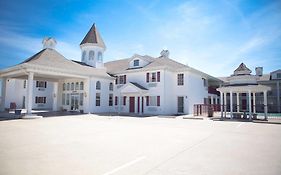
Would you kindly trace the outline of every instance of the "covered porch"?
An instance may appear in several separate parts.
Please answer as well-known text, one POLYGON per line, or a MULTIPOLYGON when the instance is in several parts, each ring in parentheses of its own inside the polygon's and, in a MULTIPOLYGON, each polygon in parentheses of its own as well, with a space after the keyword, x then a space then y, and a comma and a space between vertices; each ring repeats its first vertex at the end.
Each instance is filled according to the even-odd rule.
MULTIPOLYGON (((63 82, 68 79, 72 79, 74 78, 80 81, 85 82, 85 87, 84 91, 88 91, 86 90, 89 85, 89 78, 86 76, 81 76, 61 71, 47 70, 43 67, 37 66, 35 67, 27 67, 19 69, 18 67, 13 67, 4 73, 1 73, 2 82, 1 93, 1 111, 5 111, 5 103, 6 99, 4 98, 8 95, 7 92, 7 83, 6 85, 8 79, 17 79, 26 80, 26 87, 25 102, 26 116, 32 116, 32 109, 34 109, 35 93, 35 85, 34 81, 44 81, 53 83, 53 88, 50 97, 52 100, 52 111, 60 111, 62 104, 62 98, 63 82)), ((88 106, 86 96, 83 100, 86 102, 84 107, 83 107, 85 111, 87 111, 86 106, 88 106)), ((17 95, 17 91, 16 93, 11 95, 17 95)), ((87 94, 86 92, 83 94, 87 94)))
POLYGON ((256 94, 259 93, 263 93, 263 98, 264 120, 268 120, 268 115, 267 96, 267 92, 271 90, 271 88, 267 86, 261 85, 237 85, 231 86, 232 85, 229 86, 221 87, 217 89, 220 93, 221 109, 221 117, 222 119, 227 117, 227 110, 228 112, 227 106, 229 105, 229 115, 231 119, 236 118, 247 118, 250 120, 257 117, 256 104, 256 94), (234 106, 234 93, 236 97, 236 100, 235 98, 236 103, 234 106), (226 104, 228 103, 227 98, 228 94, 229 96, 229 104, 226 104), (245 100, 240 100, 244 97, 247 97, 243 99, 245 100), (248 107, 245 106, 248 105, 248 107))
POLYGON ((115 109, 118 113, 119 114, 123 113, 126 114, 139 115, 143 115, 145 112, 145 99, 148 93, 148 89, 145 88, 137 83, 131 82, 124 85, 117 90, 117 93, 115 97, 115 109))

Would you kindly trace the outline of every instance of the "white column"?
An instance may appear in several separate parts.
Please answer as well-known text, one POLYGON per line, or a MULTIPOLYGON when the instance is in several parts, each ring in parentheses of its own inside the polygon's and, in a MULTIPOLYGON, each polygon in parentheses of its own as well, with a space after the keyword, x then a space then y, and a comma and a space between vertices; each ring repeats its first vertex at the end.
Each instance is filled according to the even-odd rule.
POLYGON ((256 101, 255 92, 253 92, 253 112, 255 115, 256 111, 256 101))
POLYGON ((237 100, 236 98, 237 104, 237 112, 240 112, 240 107, 239 102, 240 104, 239 99, 239 93, 236 93, 237 100))
MULTIPOLYGON (((92 91, 91 88, 91 79, 89 78, 85 79, 84 80, 84 94, 83 107, 84 113, 89 113, 90 115, 91 111, 91 104, 94 104, 92 103, 91 102, 91 101, 94 96, 92 96, 91 91, 92 91)), ((96 94, 95 97, 96 99, 96 94)))
POLYGON ((227 93, 224 93, 224 115, 225 119, 226 117, 227 103, 227 98, 226 97, 227 93))
POLYGON ((276 87, 277 86, 276 90, 277 92, 277 99, 278 113, 280 113, 281 112, 280 99, 280 85, 279 81, 275 82, 277 83, 276 87))
POLYGON ((117 99, 118 107, 118 114, 122 113, 121 112, 121 101, 122 103, 121 99, 122 101, 121 97, 121 93, 119 93, 118 100, 117 99))
POLYGON ((26 103, 27 114, 31 114, 32 113, 32 109, 33 95, 33 82, 34 74, 33 72, 29 72, 28 74, 27 89, 27 105, 26 103))
POLYGON ((223 118, 223 112, 224 108, 223 103, 223 94, 220 90, 220 106, 221 114, 221 118, 223 118))
POLYGON ((230 95, 230 117, 233 118, 233 94, 231 90, 230 95))
POLYGON ((0 107, 0 111, 5 111, 5 103, 6 89, 6 78, 2 78, 1 83, 1 87, 2 85, 1 90, 1 100, 0 103, 1 101, 0 107))
POLYGON ((55 111, 59 110, 57 109, 58 103, 58 82, 54 82, 53 91, 53 109, 51 110, 55 111))
POLYGON ((211 105, 213 105, 213 96, 211 94, 211 105))
POLYGON ((267 104, 267 91, 262 92, 264 93, 264 110, 265 120, 267 120, 268 107, 267 104))
POLYGON ((248 101, 249 105, 249 120, 252 120, 252 111, 251 104, 252 106, 251 97, 251 91, 248 91, 248 99, 249 103, 248 101))
POLYGON ((143 106, 142 97, 140 93, 140 106, 139 104, 140 108, 140 114, 143 114, 142 111, 143 106))

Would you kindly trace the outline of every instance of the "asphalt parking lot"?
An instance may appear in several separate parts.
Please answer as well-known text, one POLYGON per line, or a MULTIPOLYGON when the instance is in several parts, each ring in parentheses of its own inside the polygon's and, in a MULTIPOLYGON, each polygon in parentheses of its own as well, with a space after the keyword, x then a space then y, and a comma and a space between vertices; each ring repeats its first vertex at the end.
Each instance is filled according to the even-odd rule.
POLYGON ((9 120, 0 122, 0 175, 18 174, 25 175, 65 174, 70 175, 141 175, 145 174, 152 175, 184 175, 188 174, 229 175, 244 174, 263 175, 281 175, 281 125, 260 123, 227 121, 195 120, 176 118, 170 118, 148 117, 144 118, 132 117, 114 117, 87 115, 54 117, 29 120, 9 120))

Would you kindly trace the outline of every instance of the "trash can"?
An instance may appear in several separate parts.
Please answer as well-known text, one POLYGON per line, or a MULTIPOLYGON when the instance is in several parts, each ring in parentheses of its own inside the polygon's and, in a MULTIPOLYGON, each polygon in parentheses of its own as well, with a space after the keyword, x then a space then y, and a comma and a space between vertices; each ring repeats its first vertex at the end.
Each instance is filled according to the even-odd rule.
POLYGON ((21 111, 23 110, 20 109, 16 109, 15 111, 15 115, 21 115, 21 111))

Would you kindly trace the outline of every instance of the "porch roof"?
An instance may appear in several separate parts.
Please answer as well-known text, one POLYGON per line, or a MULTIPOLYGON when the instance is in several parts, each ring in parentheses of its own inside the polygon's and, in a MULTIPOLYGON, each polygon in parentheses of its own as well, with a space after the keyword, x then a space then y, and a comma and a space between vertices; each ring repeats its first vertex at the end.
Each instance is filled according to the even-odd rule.
POLYGON ((85 78, 93 76, 112 79, 106 72, 106 69, 98 69, 91 67, 87 65, 83 65, 73 61, 67 59, 55 50, 47 48, 42 50, 26 60, 19 64, 14 66, 0 71, 0 77, 14 77, 14 78, 26 76, 28 72, 32 72, 44 75, 48 75, 54 78, 62 77, 85 78))
POLYGON ((148 88, 147 90, 146 88, 142 86, 137 83, 133 82, 130 82, 121 87, 120 88, 119 90, 120 94, 146 94, 148 92, 148 88))
POLYGON ((232 86, 228 86, 217 88, 217 92, 218 91, 225 93, 233 92, 234 94, 235 92, 242 93, 248 93, 249 91, 252 92, 262 92, 271 90, 271 88, 267 86, 263 85, 259 85, 261 84, 257 85, 248 85, 232 86))

